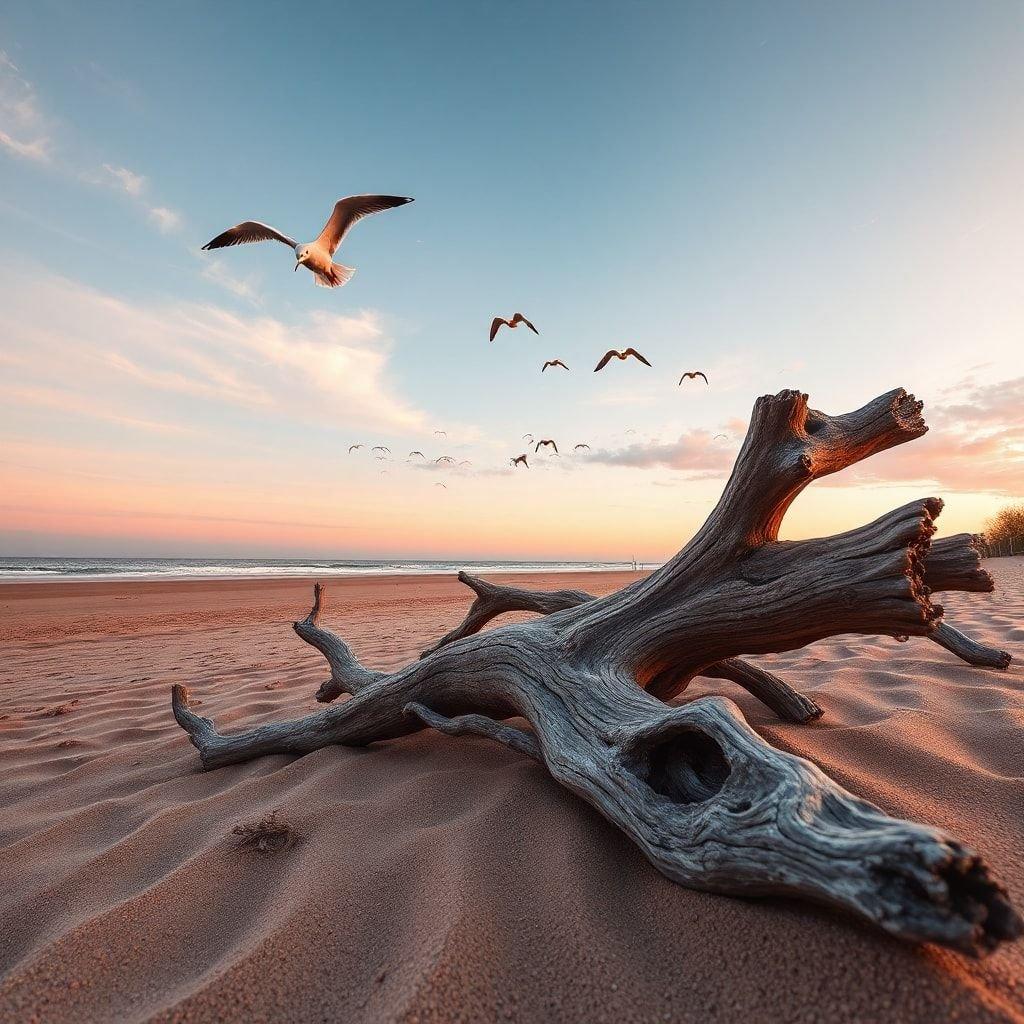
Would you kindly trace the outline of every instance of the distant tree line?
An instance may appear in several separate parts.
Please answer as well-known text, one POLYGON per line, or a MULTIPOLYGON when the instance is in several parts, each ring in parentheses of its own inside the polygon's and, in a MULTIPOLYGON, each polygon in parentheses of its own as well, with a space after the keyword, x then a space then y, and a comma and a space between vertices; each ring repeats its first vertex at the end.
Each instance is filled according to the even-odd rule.
POLYGON ((1016 555, 1024 555, 1024 503, 1004 507, 986 524, 984 534, 986 556, 993 557, 1016 555))

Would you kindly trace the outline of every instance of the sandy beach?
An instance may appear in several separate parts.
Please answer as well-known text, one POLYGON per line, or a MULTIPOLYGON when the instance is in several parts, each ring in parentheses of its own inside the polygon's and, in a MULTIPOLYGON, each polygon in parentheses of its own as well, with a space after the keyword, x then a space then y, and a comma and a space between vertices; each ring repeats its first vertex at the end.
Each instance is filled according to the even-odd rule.
MULTIPOLYGON (((180 681, 225 731, 304 714, 316 708, 311 695, 328 674, 321 656, 294 637, 289 624, 309 610, 309 580, 12 584, 0 588, 0 1017, 12 1021, 543 1021, 1023 1021, 1024 943, 1011 944, 981 963, 933 947, 911 948, 826 909, 781 899, 747 901, 688 891, 659 876, 625 837, 527 758, 481 739, 452 739, 430 731, 366 749, 328 748, 299 759, 278 756, 207 773, 169 712, 169 686, 180 681), (290 828, 268 852, 247 846, 245 827, 273 815, 290 828)), ((1007 672, 972 669, 925 640, 841 637, 760 661, 818 700, 827 714, 814 726, 787 725, 728 682, 698 681, 685 697, 715 692, 733 697, 768 741, 813 759, 842 784, 893 813, 941 826, 981 850, 1020 908, 1024 896, 1024 558, 986 562, 1000 588, 996 595, 943 594, 949 621, 1018 658, 1007 672)), ((325 619, 370 667, 389 669, 403 664, 461 619, 471 595, 453 576, 332 580, 325 619)), ((515 576, 517 586, 611 591, 634 577, 626 573, 515 576)))

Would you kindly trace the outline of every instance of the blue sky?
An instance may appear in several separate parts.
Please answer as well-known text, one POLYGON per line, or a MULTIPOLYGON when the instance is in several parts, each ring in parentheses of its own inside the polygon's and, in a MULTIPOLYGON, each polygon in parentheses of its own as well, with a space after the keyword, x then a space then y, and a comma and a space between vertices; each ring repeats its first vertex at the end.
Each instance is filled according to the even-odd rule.
POLYGON ((755 396, 795 385, 826 411, 842 411, 900 384, 927 399, 933 431, 926 440, 800 500, 791 528, 804 533, 844 528, 927 490, 946 494, 951 524, 968 528, 1022 490, 1021 423, 1012 414, 1021 374, 1024 141, 1024 10, 1018 4, 375 4, 303 8, 288 4, 39 4, 0 12, 0 298, 10 318, 0 349, 8 402, 0 417, 7 504, 0 512, 0 549, 6 552, 628 556, 635 542, 616 539, 624 517, 639 518, 649 538, 641 558, 665 556, 699 523, 718 491, 755 396), (358 224, 338 256, 359 271, 344 290, 322 291, 274 243, 203 255, 202 243, 237 220, 260 218, 303 240, 316 236, 336 197, 376 191, 415 196, 417 203, 358 224), (453 452, 474 464, 439 490, 430 474, 343 458, 353 440, 419 449, 446 428, 453 452), (525 432, 593 443, 595 457, 530 475, 505 471, 525 432), (487 344, 489 318, 518 310, 538 323, 540 339, 519 331, 487 344), (605 348, 632 343, 655 367, 615 364, 596 378, 590 370, 605 348), (713 386, 676 388, 680 371, 705 368, 713 386), (555 355, 573 367, 567 376, 538 372, 555 355))

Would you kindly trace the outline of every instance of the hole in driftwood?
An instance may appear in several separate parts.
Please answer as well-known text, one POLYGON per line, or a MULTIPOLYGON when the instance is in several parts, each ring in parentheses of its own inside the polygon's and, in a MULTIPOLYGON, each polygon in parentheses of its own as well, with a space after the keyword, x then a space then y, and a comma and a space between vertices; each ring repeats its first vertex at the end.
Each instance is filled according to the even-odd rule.
POLYGON ((646 768, 645 781, 655 792, 677 803, 685 804, 702 802, 716 795, 722 788, 730 773, 729 764, 721 747, 713 738, 700 731, 687 729, 672 734, 657 742, 646 750, 646 768))

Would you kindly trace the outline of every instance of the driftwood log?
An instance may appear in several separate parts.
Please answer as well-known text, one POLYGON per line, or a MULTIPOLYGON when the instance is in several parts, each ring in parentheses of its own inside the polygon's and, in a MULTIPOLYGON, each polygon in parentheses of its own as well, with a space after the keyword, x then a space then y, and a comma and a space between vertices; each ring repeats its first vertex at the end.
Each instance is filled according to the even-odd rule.
MULTIPOLYGON (((807 396, 790 390, 759 399, 723 497, 696 536, 665 566, 611 595, 537 607, 545 616, 455 638, 399 671, 384 674, 363 668, 343 641, 320 624, 324 590, 317 584, 312 611, 294 630, 327 658, 333 687, 352 697, 301 719, 226 736, 189 708, 186 689, 173 687, 172 710, 208 770, 270 754, 301 755, 330 744, 366 745, 430 727, 451 735, 484 735, 532 758, 629 836, 664 875, 684 885, 729 894, 793 894, 838 906, 904 940, 938 943, 978 956, 1021 934, 1023 923, 979 856, 939 829, 894 818, 844 790, 808 761, 772 748, 749 727, 736 705, 724 697, 704 697, 677 707, 664 702, 702 672, 727 674, 783 713, 785 683, 766 685, 765 675, 735 657, 790 650, 841 632, 931 637, 941 625, 941 610, 929 597, 927 555, 941 501, 930 497, 895 510, 868 526, 824 540, 778 542, 779 525, 792 500, 812 481, 925 433, 920 402, 898 389, 847 415, 830 416, 808 408, 807 396)), ((981 577, 952 557, 942 571, 981 577)))
MULTIPOLYGON (((476 597, 462 622, 423 653, 422 658, 456 640, 477 632, 496 617, 509 612, 520 611, 548 614, 595 600, 594 595, 575 590, 537 591, 496 584, 463 572, 457 578, 475 593, 476 597)), ((994 580, 981 566, 982 536, 963 533, 932 542, 924 557, 924 582, 930 592, 949 591, 993 592, 994 580)), ((823 712, 810 698, 799 694, 772 673, 734 657, 700 671, 701 676, 735 681, 786 720, 802 723, 818 718, 823 712)), ((1007 669, 1012 659, 1010 653, 982 645, 942 620, 927 638, 974 665, 1007 669)), ((333 679, 325 682, 314 696, 321 702, 329 702, 345 692, 333 679)))

